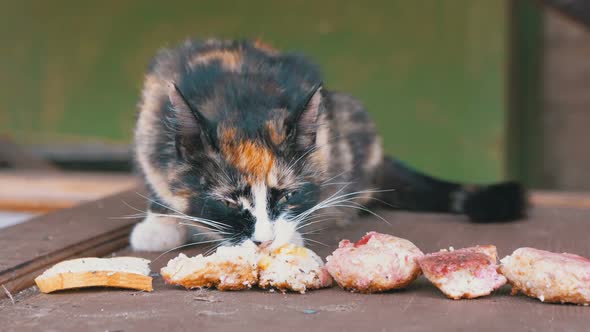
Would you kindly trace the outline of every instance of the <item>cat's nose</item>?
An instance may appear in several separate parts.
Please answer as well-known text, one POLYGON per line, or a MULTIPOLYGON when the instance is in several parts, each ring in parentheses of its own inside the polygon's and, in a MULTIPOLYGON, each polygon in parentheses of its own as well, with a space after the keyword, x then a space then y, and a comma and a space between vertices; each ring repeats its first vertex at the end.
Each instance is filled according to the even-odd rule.
POLYGON ((269 246, 270 246, 271 243, 272 245, 272 241, 251 241, 255 244, 261 249, 263 249, 269 246))

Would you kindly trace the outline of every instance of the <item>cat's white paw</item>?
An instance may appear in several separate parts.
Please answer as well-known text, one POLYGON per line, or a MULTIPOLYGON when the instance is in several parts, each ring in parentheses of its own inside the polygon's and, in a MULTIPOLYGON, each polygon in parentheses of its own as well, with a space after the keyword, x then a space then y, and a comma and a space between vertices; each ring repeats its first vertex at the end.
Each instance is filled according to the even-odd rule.
POLYGON ((185 244, 187 240, 187 231, 185 227, 178 224, 178 220, 173 218, 156 216, 148 212, 148 216, 141 222, 136 225, 130 235, 130 243, 133 250, 140 251, 162 251, 171 249, 185 244))

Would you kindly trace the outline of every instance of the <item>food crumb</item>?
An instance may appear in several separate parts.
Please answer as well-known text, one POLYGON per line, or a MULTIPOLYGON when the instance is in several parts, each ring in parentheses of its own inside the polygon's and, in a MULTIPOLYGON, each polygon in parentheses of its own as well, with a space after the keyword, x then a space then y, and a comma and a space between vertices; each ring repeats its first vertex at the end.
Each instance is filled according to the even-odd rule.
POLYGON ((213 296, 198 296, 193 299, 196 301, 207 302, 211 303, 218 302, 222 302, 222 301, 217 299, 213 296))

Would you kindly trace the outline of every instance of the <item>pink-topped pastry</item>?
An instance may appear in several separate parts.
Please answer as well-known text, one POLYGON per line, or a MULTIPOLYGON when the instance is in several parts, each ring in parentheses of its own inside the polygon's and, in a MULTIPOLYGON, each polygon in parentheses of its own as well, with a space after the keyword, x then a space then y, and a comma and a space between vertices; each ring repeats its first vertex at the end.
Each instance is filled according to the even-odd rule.
POLYGON ((447 296, 452 299, 473 298, 488 295, 493 291, 504 285, 507 281, 505 277, 497 273, 497 254, 496 247, 492 245, 485 245, 449 251, 443 250, 439 252, 428 254, 419 259, 420 266, 426 278, 442 291, 447 296))
POLYGON ((352 243, 348 240, 342 240, 338 247, 327 259, 326 267, 339 286, 345 289, 365 293, 380 292, 405 287, 419 276, 420 270, 417 259, 424 255, 411 241, 389 235, 375 232, 369 232, 356 243, 352 243))
POLYGON ((572 303, 586 305, 590 305, 590 260, 581 256, 567 253, 557 253, 531 248, 520 248, 501 260, 500 270, 512 286, 512 294, 516 295, 519 291, 531 297, 535 297, 544 302, 572 303))

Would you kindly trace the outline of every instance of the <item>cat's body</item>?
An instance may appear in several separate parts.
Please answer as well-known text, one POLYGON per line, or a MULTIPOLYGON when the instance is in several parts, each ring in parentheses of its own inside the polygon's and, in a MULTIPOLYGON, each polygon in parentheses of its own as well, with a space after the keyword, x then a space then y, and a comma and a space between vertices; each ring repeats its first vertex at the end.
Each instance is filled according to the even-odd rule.
POLYGON ((348 95, 329 91, 323 87, 318 69, 303 56, 281 53, 264 45, 242 41, 224 41, 210 40, 205 42, 188 41, 176 49, 161 51, 156 57, 146 77, 135 136, 135 152, 137 163, 147 183, 151 201, 147 218, 135 227, 131 237, 132 247, 145 250, 162 250, 185 244, 199 228, 215 241, 223 239, 236 243, 248 238, 256 242, 273 241, 278 244, 292 242, 301 245, 303 240, 298 229, 328 209, 364 209, 372 202, 379 202, 399 208, 423 211, 465 213, 475 220, 505 220, 520 217, 524 209, 524 195, 519 185, 511 183, 486 187, 466 186, 437 180, 418 173, 383 155, 380 139, 362 104, 348 95), (178 227, 178 222, 190 217, 196 227, 178 227))

